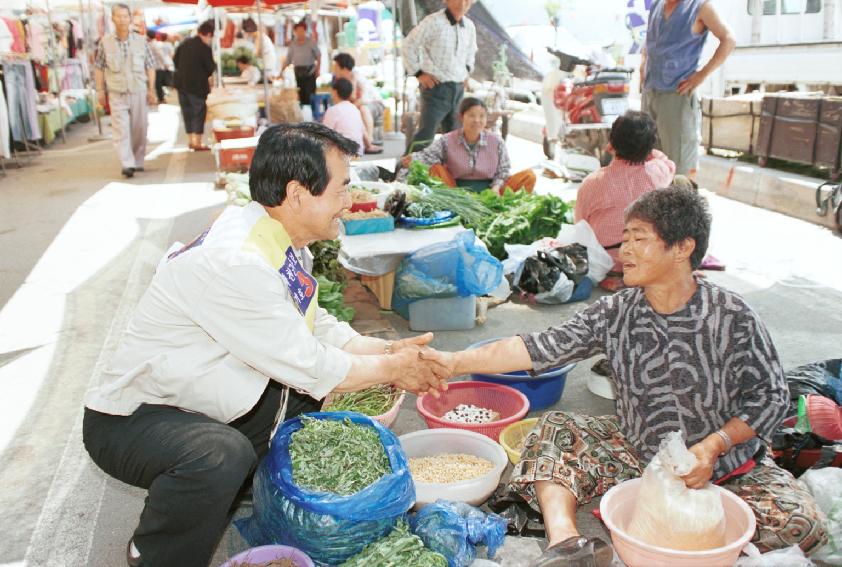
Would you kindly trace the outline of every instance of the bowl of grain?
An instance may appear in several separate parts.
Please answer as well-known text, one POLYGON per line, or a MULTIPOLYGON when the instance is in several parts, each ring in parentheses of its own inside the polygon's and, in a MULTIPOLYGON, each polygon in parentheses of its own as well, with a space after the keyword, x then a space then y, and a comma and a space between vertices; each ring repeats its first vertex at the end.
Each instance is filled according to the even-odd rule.
POLYGON ((440 499, 465 502, 475 506, 482 504, 495 490, 508 463, 506 452, 501 445, 484 435, 466 430, 441 428, 418 431, 404 435, 399 438, 408 459, 416 490, 416 509, 440 499))

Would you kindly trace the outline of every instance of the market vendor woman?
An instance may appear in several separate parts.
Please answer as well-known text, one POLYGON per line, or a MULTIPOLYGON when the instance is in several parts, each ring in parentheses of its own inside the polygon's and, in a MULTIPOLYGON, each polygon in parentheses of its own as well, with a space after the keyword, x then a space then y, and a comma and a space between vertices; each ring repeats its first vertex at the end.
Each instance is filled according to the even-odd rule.
POLYGON ((441 136, 423 150, 403 157, 400 164, 408 168, 412 161, 419 161, 430 167, 430 174, 440 179, 450 187, 463 187, 473 191, 481 191, 489 188, 502 193, 506 186, 514 191, 522 190, 532 191, 536 182, 536 174, 528 169, 510 176, 511 165, 505 142, 497 133, 486 130, 488 115, 487 107, 481 100, 469 96, 461 102, 458 113, 462 127, 441 136))
POLYGON ((260 138, 250 170, 250 190, 254 201, 244 207, 229 207, 192 243, 172 249, 162 262, 137 307, 101 385, 87 396, 83 432, 84 444, 94 463, 114 478, 149 490, 138 526, 128 544, 128 565, 206 567, 226 524, 229 509, 261 456, 265 455, 275 420, 319 409, 318 401, 331 391, 351 391, 386 382, 416 393, 441 390, 444 371, 431 360, 422 360, 422 349, 432 335, 394 342, 361 336, 317 306, 318 283, 310 274, 312 259, 306 246, 314 241, 337 238, 340 215, 351 206, 348 159, 358 151, 355 143, 316 123, 270 127, 260 138))
POLYGON ((544 567, 568 565, 609 565, 612 553, 610 546, 599 538, 581 537, 575 522, 576 507, 602 495, 617 483, 640 476, 667 432, 681 430, 698 463, 683 479, 689 488, 700 488, 712 480, 741 497, 755 513, 758 525, 752 542, 763 552, 798 544, 807 553, 827 541, 822 516, 809 492, 786 471, 775 465, 765 448, 788 409, 788 390, 775 348, 763 322, 739 295, 693 274, 706 252, 711 222, 705 199, 689 189, 670 188, 645 193, 627 208, 620 256, 627 289, 602 298, 570 319, 547 330, 519 335, 478 349, 452 354, 449 363, 453 374, 509 372, 524 369, 539 372, 604 352, 611 366, 616 395, 616 416, 585 416, 557 410, 546 413, 526 439, 520 463, 515 467, 509 483, 531 506, 542 513, 550 547, 535 564, 544 567))

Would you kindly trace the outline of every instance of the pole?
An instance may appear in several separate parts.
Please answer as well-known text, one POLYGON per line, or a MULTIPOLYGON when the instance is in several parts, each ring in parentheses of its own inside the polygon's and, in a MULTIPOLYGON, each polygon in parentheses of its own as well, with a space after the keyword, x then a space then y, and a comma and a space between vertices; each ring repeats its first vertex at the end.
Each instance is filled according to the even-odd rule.
POLYGON ((392 0, 393 32, 393 85, 394 113, 392 123, 394 132, 399 132, 399 128, 398 111, 399 107, 398 96, 399 81, 398 72, 398 59, 399 53, 398 49, 399 27, 399 23, 397 9, 397 0, 392 0))
POLYGON ((263 78, 264 104, 264 108, 268 125, 272 124, 270 104, 270 101, 268 93, 268 71, 265 59, 263 55, 265 51, 263 44, 264 35, 268 37, 264 30, 262 21, 261 0, 256 0, 258 21, 258 40, 260 44, 260 57, 264 67, 263 78))
POLYGON ((57 81, 57 87, 58 107, 62 141, 66 144, 66 139, 64 113, 61 101, 61 95, 62 91, 61 82, 56 65, 56 59, 58 51, 55 44, 55 35, 52 22, 49 0, 45 0, 46 9, 49 29, 48 33, 49 43, 54 55, 50 60, 50 65, 53 70, 54 75, 57 81))
POLYGON ((217 63, 217 87, 222 88, 222 73, 221 50, 221 32, 219 12, 218 7, 213 9, 214 14, 215 28, 214 38, 215 56, 217 63))

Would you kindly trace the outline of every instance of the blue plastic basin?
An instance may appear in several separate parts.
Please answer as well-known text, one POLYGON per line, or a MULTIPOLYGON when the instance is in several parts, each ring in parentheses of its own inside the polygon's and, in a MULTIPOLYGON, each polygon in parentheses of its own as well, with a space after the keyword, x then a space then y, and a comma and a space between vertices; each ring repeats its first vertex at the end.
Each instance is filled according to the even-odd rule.
MULTIPOLYGON (((562 367, 552 369, 533 377, 526 370, 500 374, 471 374, 471 380, 495 383, 509 386, 514 388, 526 395, 530 403, 530 410, 544 409, 553 405, 561 398, 566 382, 567 374, 576 366, 575 362, 562 367)), ((481 347, 487 344, 501 340, 497 337, 476 343, 468 347, 469 350, 481 347)))

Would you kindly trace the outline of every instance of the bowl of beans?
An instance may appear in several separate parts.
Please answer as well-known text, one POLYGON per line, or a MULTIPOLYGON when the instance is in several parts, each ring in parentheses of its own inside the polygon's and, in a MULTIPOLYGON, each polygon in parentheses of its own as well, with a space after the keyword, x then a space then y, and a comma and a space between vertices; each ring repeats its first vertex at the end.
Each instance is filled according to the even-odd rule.
POLYGON ((486 501, 496 488, 508 463, 506 452, 501 445, 484 435, 466 430, 441 428, 413 432, 399 437, 401 444, 407 456, 416 491, 416 509, 440 499, 465 502, 476 507, 486 501))

